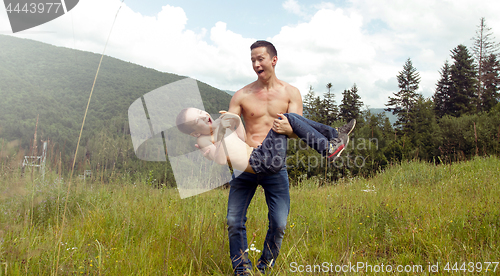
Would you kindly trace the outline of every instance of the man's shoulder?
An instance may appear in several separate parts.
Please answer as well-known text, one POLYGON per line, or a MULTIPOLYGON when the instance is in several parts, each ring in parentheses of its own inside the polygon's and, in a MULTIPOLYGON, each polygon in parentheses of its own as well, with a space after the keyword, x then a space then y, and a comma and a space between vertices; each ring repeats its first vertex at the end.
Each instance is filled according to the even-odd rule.
POLYGON ((294 86, 284 81, 280 80, 280 82, 285 88, 285 89, 289 90, 293 90, 298 91, 298 89, 294 86))
POLYGON ((292 85, 284 81, 279 80, 281 81, 280 82, 285 92, 286 92, 292 97, 300 96, 300 92, 299 89, 292 85))
POLYGON ((235 93, 232 98, 233 100, 238 99, 238 100, 243 98, 247 96, 249 94, 254 90, 255 82, 253 82, 247 85, 235 92, 235 93))
POLYGON ((250 92, 254 90, 256 85, 256 81, 253 82, 248 84, 242 88, 238 90, 235 94, 235 95, 238 94, 245 94, 250 92))

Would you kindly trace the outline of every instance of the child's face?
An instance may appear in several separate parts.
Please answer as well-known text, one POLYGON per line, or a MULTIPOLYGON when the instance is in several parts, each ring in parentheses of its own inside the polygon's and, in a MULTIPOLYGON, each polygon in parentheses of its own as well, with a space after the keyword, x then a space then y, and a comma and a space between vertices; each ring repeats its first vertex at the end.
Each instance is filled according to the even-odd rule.
POLYGON ((211 135, 211 131, 212 119, 210 115, 205 111, 195 108, 191 108, 187 110, 186 117, 186 121, 189 122, 195 131, 191 135, 195 136, 196 137, 202 135, 211 135))

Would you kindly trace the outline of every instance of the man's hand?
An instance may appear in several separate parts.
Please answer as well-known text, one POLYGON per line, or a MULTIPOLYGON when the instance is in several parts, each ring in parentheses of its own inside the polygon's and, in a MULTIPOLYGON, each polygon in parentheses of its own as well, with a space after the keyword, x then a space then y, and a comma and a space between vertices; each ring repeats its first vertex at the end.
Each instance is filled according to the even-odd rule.
POLYGON ((281 119, 274 119, 272 130, 279 134, 284 134, 288 136, 292 136, 293 134, 293 130, 287 118, 287 117, 280 113, 277 114, 277 116, 281 119))

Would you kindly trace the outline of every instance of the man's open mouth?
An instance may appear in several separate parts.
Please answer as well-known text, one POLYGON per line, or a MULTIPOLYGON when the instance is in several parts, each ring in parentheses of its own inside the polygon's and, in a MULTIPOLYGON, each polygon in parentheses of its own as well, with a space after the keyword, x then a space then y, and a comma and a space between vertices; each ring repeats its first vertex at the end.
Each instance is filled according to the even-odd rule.
POLYGON ((260 70, 256 72, 258 73, 256 74, 262 74, 260 73, 264 72, 264 70, 260 70))

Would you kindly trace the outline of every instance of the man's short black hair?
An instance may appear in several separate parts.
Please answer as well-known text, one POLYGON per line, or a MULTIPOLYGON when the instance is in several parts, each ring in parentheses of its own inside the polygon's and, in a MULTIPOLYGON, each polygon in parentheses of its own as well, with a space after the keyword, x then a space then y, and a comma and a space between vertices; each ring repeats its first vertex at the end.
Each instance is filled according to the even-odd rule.
POLYGON ((275 56, 277 56, 277 51, 273 44, 267 41, 261 40, 254 42, 250 47, 251 50, 256 49, 254 48, 265 47, 267 51, 267 52, 271 57, 272 58, 275 56))

